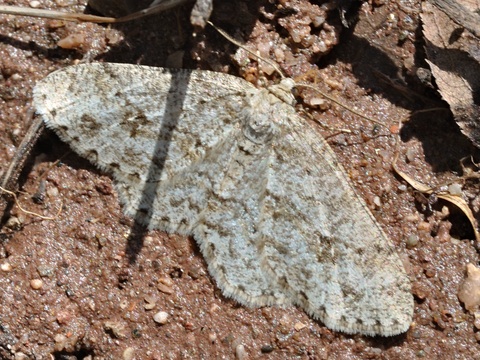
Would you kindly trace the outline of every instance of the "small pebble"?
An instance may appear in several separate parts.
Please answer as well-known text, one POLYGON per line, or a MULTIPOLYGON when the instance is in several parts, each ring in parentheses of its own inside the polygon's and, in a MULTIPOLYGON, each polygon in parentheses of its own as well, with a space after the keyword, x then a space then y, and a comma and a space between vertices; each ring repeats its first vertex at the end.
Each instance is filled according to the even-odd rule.
POLYGON ((158 284, 157 285, 157 289, 163 293, 167 294, 169 295, 173 293, 173 289, 165 284, 160 283, 158 284))
POLYGON ((449 184, 448 191, 451 195, 460 196, 462 195, 462 187, 460 184, 454 183, 450 185, 449 184))
POLYGON ((57 44, 60 47, 64 49, 73 49, 80 48, 85 42, 85 36, 84 34, 80 34, 76 33, 78 34, 72 34, 58 41, 57 44))
POLYGON ((48 197, 51 198, 57 198, 59 196, 59 192, 58 188, 51 186, 52 187, 48 187, 46 191, 48 197))
POLYGON ((480 330, 480 312, 475 312, 474 315, 475 320, 474 321, 474 325, 477 330, 480 330))
POLYGON ((104 326, 104 330, 107 331, 111 332, 115 338, 125 338, 127 335, 126 326, 122 323, 118 321, 105 321, 104 326))
POLYGON ((41 5, 40 1, 34 0, 29 2, 29 6, 32 8, 37 8, 41 5))
POLYGON ((409 162, 415 161, 416 155, 415 149, 414 149, 410 147, 410 148, 407 149, 406 153, 406 157, 409 162))
POLYGON ((220 308, 220 306, 216 304, 213 304, 209 309, 209 313, 212 314, 219 310, 220 308))
POLYGON ((240 344, 238 345, 237 345, 235 349, 235 353, 236 359, 241 360, 243 360, 247 358, 247 354, 244 345, 240 344))
POLYGON ((120 308, 123 310, 124 310, 128 307, 129 303, 127 299, 122 299, 119 304, 120 308))
POLYGON ((173 285, 174 284, 172 279, 168 277, 162 276, 164 277, 159 278, 158 283, 164 284, 165 285, 169 287, 172 287, 173 285))
POLYGON ((6 262, 0 265, 0 269, 5 272, 10 272, 12 269, 12 265, 10 263, 6 262))
POLYGON ((14 359, 17 360, 27 360, 30 358, 27 355, 22 352, 19 352, 15 353, 14 359))
POLYGON ((466 278, 462 284, 461 284, 457 295, 459 299, 464 305, 464 306, 469 312, 473 312, 478 311, 480 304, 480 269, 473 264, 469 263, 466 268, 466 278))
POLYGON ((43 285, 43 281, 40 279, 34 279, 30 281, 30 285, 32 289, 37 290, 41 289, 43 285))
POLYGON ((97 241, 100 248, 105 247, 107 243, 107 239, 103 236, 96 236, 97 241))
POLYGON ((62 325, 68 324, 71 320, 73 318, 73 314, 69 311, 66 309, 65 309, 58 311, 58 313, 56 315, 56 319, 59 324, 62 325))
POLYGON ((22 228, 23 222, 20 218, 15 216, 11 216, 7 221, 5 225, 8 228, 14 230, 19 230, 22 228))
POLYGON ((307 328, 307 325, 301 322, 296 322, 298 323, 295 323, 294 327, 296 331, 299 331, 305 328, 306 326, 307 328))
POLYGON ((129 347, 125 349, 123 353, 123 359, 126 360, 130 360, 134 359, 134 352, 135 352, 133 347, 129 347))
POLYGON ((168 318, 169 316, 167 312, 161 311, 157 313, 153 316, 154 321, 159 324, 163 325, 167 323, 168 322, 168 318))
POLYGON ((306 98, 304 102, 308 104, 311 107, 318 107, 321 109, 322 109, 327 105, 325 105, 327 101, 324 99, 320 97, 312 97, 310 98, 306 98))
POLYGON ((65 348, 67 340, 67 338, 65 335, 61 334, 56 334, 54 338, 55 343, 54 348, 57 351, 61 351, 65 348))
POLYGON ((406 245, 409 249, 413 248, 417 245, 419 241, 419 237, 415 234, 410 234, 406 241, 406 245))
POLYGON ((147 310, 152 310, 156 305, 157 300, 155 297, 148 295, 144 297, 145 304, 144 305, 144 309, 147 310))
POLYGON ((46 265, 40 265, 37 267, 37 271, 41 277, 51 277, 54 273, 54 268, 50 266, 46 265))
POLYGON ((403 184, 402 184, 398 186, 398 190, 402 192, 405 192, 407 190, 407 186, 403 184))
POLYGON ((154 242, 154 238, 151 236, 147 236, 146 238, 145 236, 144 242, 144 246, 147 247, 153 244, 154 242))
POLYGON ((210 332, 208 336, 209 336, 209 340, 212 344, 216 342, 217 338, 217 335, 215 333, 211 332, 210 332))
POLYGON ((263 345, 261 348, 261 352, 264 353, 271 353, 274 349, 272 345, 268 344, 269 345, 263 345))

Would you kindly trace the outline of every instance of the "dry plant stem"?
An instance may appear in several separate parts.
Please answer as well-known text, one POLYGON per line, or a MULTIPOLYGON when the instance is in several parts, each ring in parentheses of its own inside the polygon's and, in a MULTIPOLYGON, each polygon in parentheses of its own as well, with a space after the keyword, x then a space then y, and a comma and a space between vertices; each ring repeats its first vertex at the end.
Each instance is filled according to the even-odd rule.
POLYGON ((0 186, 6 188, 15 189, 17 180, 32 149, 35 145, 39 137, 44 131, 44 125, 43 121, 39 118, 35 118, 22 141, 17 151, 8 168, 1 179, 0 186))
POLYGON ((120 18, 107 17, 75 13, 67 13, 59 11, 50 10, 34 9, 22 7, 0 5, 0 13, 6 14, 26 16, 48 18, 67 21, 102 23, 118 23, 125 22, 137 19, 170 9, 192 1, 190 0, 166 0, 157 5, 120 18))
POLYGON ((57 218, 60 214, 62 209, 62 205, 60 206, 58 211, 56 215, 52 217, 50 217, 44 216, 34 212, 29 211, 25 209, 21 206, 15 193, 8 190, 0 186, 0 191, 4 192, 10 195, 14 198, 16 204, 23 213, 34 216, 40 218, 44 220, 53 220, 57 218))
POLYGON ((379 121, 369 117, 344 104, 340 101, 334 98, 314 87, 306 84, 299 84, 296 86, 303 86, 301 87, 309 88, 317 92, 322 96, 331 101, 350 112, 366 120, 374 123, 380 126, 385 127, 386 127, 385 124, 379 121))
MULTIPOLYGON (((467 217, 473 229, 476 241, 480 243, 480 234, 478 230, 476 219, 466 201, 460 196, 450 194, 447 192, 437 192, 432 188, 414 179, 398 168, 397 163, 400 153, 400 139, 398 134, 396 140, 396 146, 395 155, 392 164, 393 170, 413 188, 420 193, 429 195, 434 194, 439 198, 444 200, 458 207, 467 217)), ((442 108, 438 109, 431 109, 421 110, 417 112, 423 112, 439 110, 445 110, 442 108)), ((401 126, 403 120, 399 120, 399 129, 401 126)))

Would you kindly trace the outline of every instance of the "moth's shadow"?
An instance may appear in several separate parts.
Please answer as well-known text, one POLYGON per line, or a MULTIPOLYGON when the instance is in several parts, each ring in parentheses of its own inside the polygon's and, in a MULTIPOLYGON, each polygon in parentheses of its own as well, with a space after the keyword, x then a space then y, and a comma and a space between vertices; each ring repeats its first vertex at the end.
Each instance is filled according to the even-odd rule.
MULTIPOLYGON (((168 153, 166 150, 171 142, 174 131, 178 124, 179 117, 185 101, 189 83, 189 79, 183 76, 176 76, 177 73, 172 72, 172 79, 166 100, 166 104, 161 129, 159 132, 155 146, 152 150, 153 158, 148 170, 147 181, 141 195, 140 204, 134 217, 134 225, 127 240, 126 254, 130 263, 134 264, 142 248, 147 229, 151 224, 157 191, 157 188, 160 183, 159 179, 164 168, 168 153), (178 114, 177 118, 173 118, 172 114, 178 114)), ((185 75, 185 72, 180 73, 185 75)))

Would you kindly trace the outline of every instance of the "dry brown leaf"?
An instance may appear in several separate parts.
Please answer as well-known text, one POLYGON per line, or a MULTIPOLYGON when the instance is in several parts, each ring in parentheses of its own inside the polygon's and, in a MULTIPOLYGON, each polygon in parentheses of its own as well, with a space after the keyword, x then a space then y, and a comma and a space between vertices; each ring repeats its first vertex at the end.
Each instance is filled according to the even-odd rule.
POLYGON ((441 6, 442 9, 424 1, 422 11, 423 30, 426 43, 427 61, 430 66, 440 92, 444 100, 449 104, 456 121, 465 135, 478 147, 480 147, 480 39, 473 34, 479 32, 480 20, 476 22, 480 17, 473 11, 478 11, 478 4, 468 0, 458 3, 435 0, 442 5, 448 4, 456 6, 441 6), (465 16, 457 11, 453 14, 453 10, 465 9, 465 16), (445 12, 452 12, 449 17, 445 12))
POLYGON ((480 242, 480 234, 478 231, 477 223, 475 218, 473 214, 466 201, 462 197, 445 192, 437 192, 433 189, 417 181, 402 171, 398 168, 396 163, 398 158, 398 153, 397 156, 393 162, 392 166, 395 172, 401 177, 411 186, 416 190, 422 193, 427 195, 434 194, 439 198, 451 203, 456 206, 466 215, 470 222, 477 242, 480 242))

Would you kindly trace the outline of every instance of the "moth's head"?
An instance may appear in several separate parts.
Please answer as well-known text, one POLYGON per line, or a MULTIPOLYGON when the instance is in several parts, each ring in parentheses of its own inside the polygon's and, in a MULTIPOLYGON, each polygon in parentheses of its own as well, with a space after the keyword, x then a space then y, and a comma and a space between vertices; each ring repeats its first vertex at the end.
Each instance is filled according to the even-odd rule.
POLYGON ((294 80, 290 78, 283 78, 279 84, 273 85, 268 88, 269 92, 276 97, 285 103, 289 105, 294 106, 296 102, 295 98, 292 92, 296 86, 296 84, 294 80))

